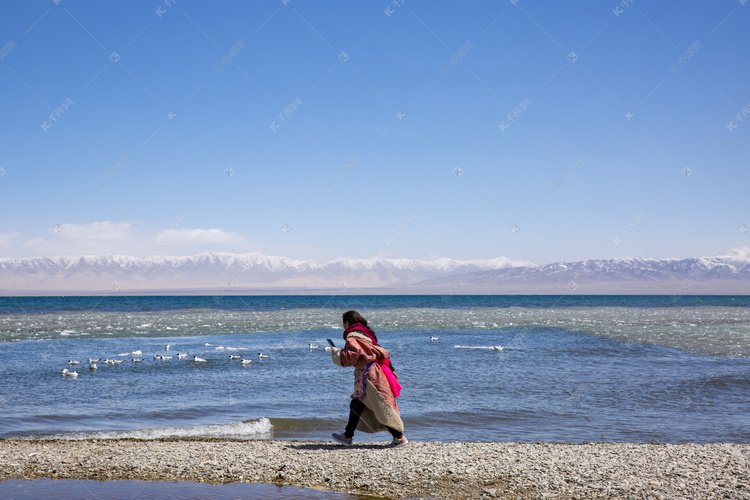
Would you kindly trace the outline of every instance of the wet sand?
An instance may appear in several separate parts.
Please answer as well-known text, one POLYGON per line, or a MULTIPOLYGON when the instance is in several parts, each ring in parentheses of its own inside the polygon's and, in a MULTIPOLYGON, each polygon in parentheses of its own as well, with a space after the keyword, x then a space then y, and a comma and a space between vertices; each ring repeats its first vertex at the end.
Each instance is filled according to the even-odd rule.
POLYGON ((481 498, 595 498, 621 497, 638 498, 750 498, 750 444, 684 444, 676 445, 609 443, 568 444, 546 443, 455 443, 413 442, 400 449, 391 449, 384 443, 357 444, 349 448, 326 442, 273 440, 239 441, 214 439, 200 440, 32 440, 0 440, 0 480, 48 478, 55 479, 182 481, 219 484, 245 482, 294 486, 328 491, 394 498, 422 497, 452 499, 481 498))

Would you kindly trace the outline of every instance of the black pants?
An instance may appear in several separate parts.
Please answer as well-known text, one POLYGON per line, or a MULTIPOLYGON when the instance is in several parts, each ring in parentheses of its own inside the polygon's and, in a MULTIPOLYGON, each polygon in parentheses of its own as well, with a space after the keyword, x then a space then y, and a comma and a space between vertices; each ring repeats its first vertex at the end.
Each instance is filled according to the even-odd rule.
MULTIPOLYGON (((360 419, 361 413, 365 408, 365 404, 356 398, 351 400, 349 419, 344 433, 345 437, 350 438, 353 436, 360 419)), ((386 426, 387 429, 392 436, 397 439, 402 437, 402 433, 390 427, 386 426)))

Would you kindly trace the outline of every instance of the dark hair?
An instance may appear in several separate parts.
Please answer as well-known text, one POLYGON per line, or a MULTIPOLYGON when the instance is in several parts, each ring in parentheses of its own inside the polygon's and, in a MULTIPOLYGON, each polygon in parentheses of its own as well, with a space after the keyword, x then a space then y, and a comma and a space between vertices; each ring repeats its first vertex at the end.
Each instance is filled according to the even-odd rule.
POLYGON ((362 317, 359 313, 351 309, 342 315, 343 321, 347 323, 350 326, 359 323, 368 329, 369 333, 371 334, 375 341, 377 346, 377 337, 375 333, 368 325, 366 319, 362 317))
POLYGON ((343 321, 347 323, 351 326, 357 323, 361 323, 363 326, 367 326, 367 321, 357 312, 351 309, 342 315, 343 321))

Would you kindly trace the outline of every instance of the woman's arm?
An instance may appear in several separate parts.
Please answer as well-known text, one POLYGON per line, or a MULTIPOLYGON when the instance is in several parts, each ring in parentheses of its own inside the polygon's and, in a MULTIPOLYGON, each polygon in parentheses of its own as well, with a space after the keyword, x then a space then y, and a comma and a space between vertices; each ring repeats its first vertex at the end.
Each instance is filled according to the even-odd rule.
POLYGON ((370 359, 365 351, 356 340, 350 338, 346 340, 345 349, 331 348, 333 362, 339 366, 347 367, 350 366, 355 366, 372 360, 370 359))

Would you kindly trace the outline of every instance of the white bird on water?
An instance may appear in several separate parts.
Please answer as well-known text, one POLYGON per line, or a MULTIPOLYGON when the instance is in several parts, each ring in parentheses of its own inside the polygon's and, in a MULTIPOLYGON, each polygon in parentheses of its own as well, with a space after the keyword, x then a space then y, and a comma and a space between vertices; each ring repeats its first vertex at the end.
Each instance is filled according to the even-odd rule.
POLYGON ((439 337, 431 336, 430 339, 433 342, 438 341, 439 339, 439 337))
POLYGON ((91 364, 94 364, 99 362, 100 360, 100 358, 95 359, 89 358, 88 362, 91 364))
POLYGON ((98 368, 96 363, 91 363, 90 366, 90 370, 93 371, 97 370, 97 368, 98 368))
POLYGON ((194 357, 194 361, 197 362, 206 362, 206 359, 201 358, 196 355, 194 357))
POLYGON ((76 371, 72 371, 72 372, 65 368, 64 367, 61 371, 61 375, 64 377, 77 378, 78 376, 78 372, 76 371))
POLYGON ((229 359, 232 360, 240 360, 241 358, 241 356, 239 355, 229 355, 229 359))
POLYGON ((252 360, 244 359, 241 360, 242 365, 248 365, 252 363, 252 360))
POLYGON ((187 358, 188 354, 186 353, 178 353, 177 355, 178 359, 183 359, 187 358))
POLYGON ((166 344, 165 348, 167 352, 168 351, 170 351, 168 350, 172 347, 171 346, 170 344, 166 344))
POLYGON ((265 355, 260 352, 258 353, 259 359, 262 359, 269 358, 269 355, 265 355))
POLYGON ((110 359, 105 359, 104 362, 105 364, 114 365, 115 363, 115 361, 110 359))
POLYGON ((131 360, 135 363, 139 363, 143 361, 143 358, 134 358, 131 360))
POLYGON ((309 350, 311 350, 318 349, 319 347, 318 345, 314 345, 311 343, 309 343, 309 350))
POLYGON ((69 360, 68 363, 70 365, 76 365, 80 364, 80 361, 73 360, 69 360))

